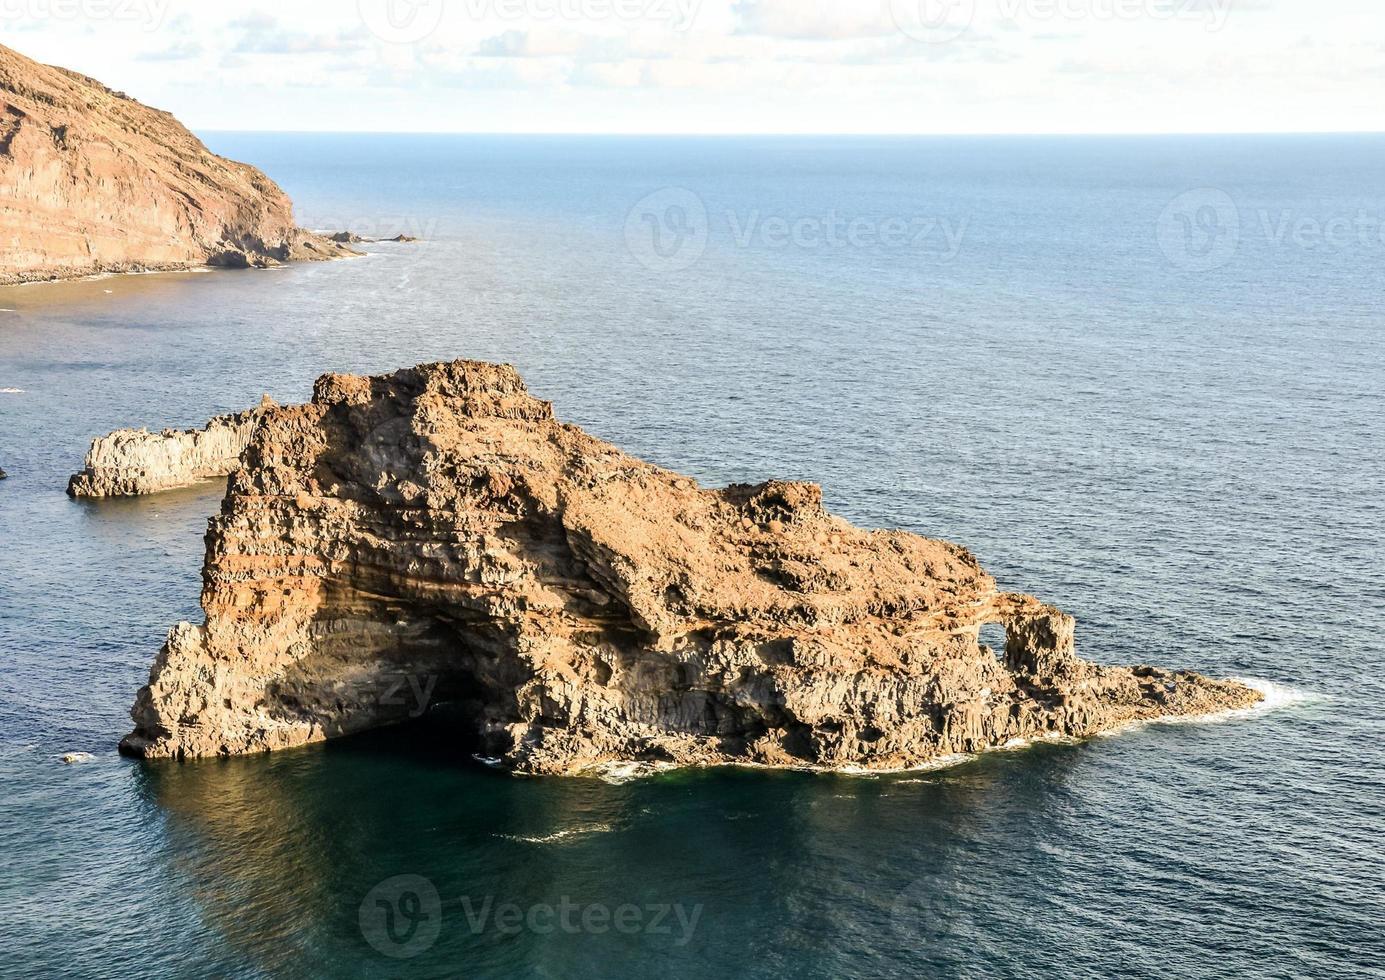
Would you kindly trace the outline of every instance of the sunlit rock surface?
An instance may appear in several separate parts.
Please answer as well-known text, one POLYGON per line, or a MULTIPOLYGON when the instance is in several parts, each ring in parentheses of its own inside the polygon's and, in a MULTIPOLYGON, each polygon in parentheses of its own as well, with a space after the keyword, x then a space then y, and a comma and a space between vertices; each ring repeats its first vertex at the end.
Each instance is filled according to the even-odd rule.
POLYGON ((1238 683, 1155 669, 1097 666, 1075 656, 1073 618, 1029 596, 1002 592, 966 549, 905 532, 861 530, 824 511, 817 485, 779 482, 715 489, 639 460, 556 419, 509 366, 455 361, 374 377, 324 376, 310 405, 266 410, 208 533, 203 598, 206 623, 175 626, 132 710, 136 728, 121 745, 136 755, 187 757, 281 749, 408 719, 430 705, 449 701, 476 733, 480 750, 519 772, 568 774, 613 761, 899 769, 1040 735, 1086 736, 1136 720, 1248 706, 1261 696, 1238 683), (1004 623, 1006 649, 992 651, 978 642, 980 627, 1004 623))
POLYGON ((73 497, 107 497, 141 495, 187 486, 206 480, 226 477, 234 471, 257 423, 268 409, 276 406, 266 395, 260 406, 251 411, 215 417, 203 429, 150 431, 143 429, 118 430, 94 440, 86 457, 83 471, 70 478, 68 492, 73 497))
POLYGON ((266 266, 294 260, 324 259, 356 254, 345 245, 297 228, 289 197, 257 168, 217 156, 169 114, 146 106, 81 74, 35 62, 0 44, 0 285, 103 273, 182 269, 209 265, 233 267, 266 266))

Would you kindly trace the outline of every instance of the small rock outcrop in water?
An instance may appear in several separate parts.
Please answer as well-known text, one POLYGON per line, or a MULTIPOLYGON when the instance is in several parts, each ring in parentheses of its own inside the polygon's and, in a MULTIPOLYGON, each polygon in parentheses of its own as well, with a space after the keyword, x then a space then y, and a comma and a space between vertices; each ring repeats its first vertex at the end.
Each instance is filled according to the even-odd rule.
POLYGON ((355 254, 351 249, 296 227, 288 195, 256 168, 214 155, 170 114, 150 108, 77 73, 37 63, 0 44, 0 284, 77 277, 99 273, 182 269, 207 265, 235 267, 265 266, 287 261, 335 258, 355 254))
POLYGON ((124 751, 154 757, 190 757, 281 749, 415 717, 430 703, 450 702, 481 739, 478 748, 519 772, 570 773, 613 761, 898 769, 1039 735, 1085 736, 1135 720, 1248 706, 1261 696, 1239 683, 1156 669, 1097 666, 1075 656, 1074 619, 1030 596, 1002 592, 965 548, 903 532, 861 530, 824 511, 817 485, 777 482, 715 490, 630 456, 555 417, 508 366, 460 362, 422 366, 381 377, 324 376, 310 405, 270 409, 255 432, 207 538, 203 599, 206 624, 175 626, 137 698, 124 751), (1005 624, 1006 649, 994 652, 977 641, 987 623, 1005 624))
POLYGON ((334 232, 330 237, 331 241, 343 244, 356 244, 373 242, 410 243, 419 241, 419 239, 402 233, 390 238, 368 239, 349 231, 334 232))
POLYGON ((85 460, 85 468, 69 480, 68 492, 70 496, 94 498, 148 494, 191 485, 204 480, 226 477, 237 469, 240 455, 249 443, 253 427, 275 403, 266 395, 258 408, 246 412, 215 417, 201 430, 164 430, 155 434, 145 430, 119 430, 94 440, 85 460))

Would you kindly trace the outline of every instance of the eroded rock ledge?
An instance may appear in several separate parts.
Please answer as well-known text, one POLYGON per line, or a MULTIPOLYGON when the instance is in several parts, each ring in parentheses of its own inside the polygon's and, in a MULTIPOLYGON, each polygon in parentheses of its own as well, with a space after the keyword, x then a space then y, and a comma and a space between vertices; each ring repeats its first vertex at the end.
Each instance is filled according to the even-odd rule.
POLYGON ((72 497, 95 498, 149 494, 191 485, 206 480, 226 477, 234 471, 258 421, 275 403, 265 395, 259 407, 250 411, 215 417, 203 429, 162 431, 154 434, 145 429, 122 429, 94 440, 86 457, 83 471, 71 477, 67 491, 72 497))
POLYGON ((151 757, 190 757, 281 749, 403 720, 418 712, 411 690, 456 703, 488 752, 523 773, 568 773, 614 761, 901 768, 1038 735, 1086 736, 1130 721, 1248 706, 1261 696, 1238 683, 1152 668, 1099 667, 1074 655, 1074 619, 1030 596, 1001 592, 965 548, 902 532, 860 530, 824 511, 816 485, 778 482, 709 491, 560 422, 508 366, 460 362, 428 365, 381 377, 324 376, 310 405, 267 410, 208 532, 203 596, 206 624, 175 626, 138 696, 124 750, 151 757), (1003 652, 978 644, 980 626, 1000 622, 1008 632, 1003 652))

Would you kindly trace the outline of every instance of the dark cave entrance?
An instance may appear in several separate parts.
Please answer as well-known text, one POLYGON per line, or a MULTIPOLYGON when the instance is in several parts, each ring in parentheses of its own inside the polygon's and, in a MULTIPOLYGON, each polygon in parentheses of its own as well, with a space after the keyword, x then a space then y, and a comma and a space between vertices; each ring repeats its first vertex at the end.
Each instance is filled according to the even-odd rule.
POLYGON ((511 737, 502 727, 518 719, 515 693, 527 678, 513 651, 509 637, 489 623, 466 622, 432 610, 425 641, 409 651, 413 669, 397 693, 410 708, 410 716, 400 724, 401 736, 415 740, 425 751, 442 751, 450 755, 483 758, 500 757, 512 749, 511 737))
POLYGON ((294 667, 298 677, 278 699, 286 709, 316 718, 331 735, 346 736, 351 749, 402 754, 448 764, 475 765, 475 760, 502 756, 513 748, 507 727, 518 718, 516 692, 527 678, 507 633, 487 620, 460 616, 454 611, 396 600, 379 600, 359 610, 365 615, 325 620, 316 637, 316 653, 294 667))

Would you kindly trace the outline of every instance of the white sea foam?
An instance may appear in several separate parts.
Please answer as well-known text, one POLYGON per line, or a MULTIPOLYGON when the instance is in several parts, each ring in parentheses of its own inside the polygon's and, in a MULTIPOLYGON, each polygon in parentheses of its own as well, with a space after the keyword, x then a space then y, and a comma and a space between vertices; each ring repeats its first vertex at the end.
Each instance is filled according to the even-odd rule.
POLYGON ((1248 711, 1271 711, 1291 706, 1321 703, 1331 700, 1329 696, 1321 693, 1293 687, 1265 679, 1255 678, 1232 678, 1261 693, 1266 700, 1248 711))
MULTIPOLYGON (((1262 694, 1265 700, 1253 706, 1198 715, 1173 716, 1134 721, 1097 733, 1097 737, 1114 737, 1152 725, 1216 724, 1245 719, 1285 708, 1329 700, 1323 695, 1258 678, 1232 678, 1262 694)), ((918 765, 888 768, 868 768, 856 765, 833 767, 805 765, 772 767, 761 763, 742 762, 713 765, 699 768, 718 768, 785 769, 829 775, 840 775, 864 778, 937 771, 972 762, 985 752, 1025 750, 1039 743, 1076 744, 1084 739, 1055 732, 1050 732, 1027 737, 1017 737, 980 753, 963 753, 941 756, 918 765)), ((679 768, 671 763, 620 762, 603 764, 588 771, 614 786, 679 768)), ((922 779, 899 780, 904 784, 928 782, 922 779)))
POLYGON ((975 753, 954 753, 937 757, 923 763, 900 767, 868 768, 852 765, 837 767, 807 767, 812 771, 827 774, 866 777, 875 777, 905 773, 928 772, 955 767, 973 761, 979 756, 975 753))
POLYGON ((1213 725, 1249 719, 1284 709, 1329 701, 1329 697, 1320 693, 1297 688, 1260 678, 1235 677, 1231 679, 1263 694, 1263 701, 1248 707, 1229 709, 1203 714, 1170 716, 1132 722, 1114 729, 1100 733, 1099 737, 1112 737, 1154 725, 1213 725))
POLYGON ((536 844, 551 844, 578 837, 610 832, 615 829, 613 825, 606 823, 598 823, 571 828, 546 835, 540 836, 508 835, 494 835, 498 838, 518 842, 536 844))
POLYGON ((0 388, 0 394, 20 394, 25 393, 24 389, 9 387, 4 388, 0 388))
POLYGON ((677 768, 671 764, 667 763, 635 762, 611 762, 596 766, 587 771, 592 775, 614 786, 645 778, 677 768))
MULTIPOLYGON (((870 775, 883 775, 905 773, 928 772, 951 768, 975 760, 978 756, 973 753, 955 753, 938 757, 921 764, 904 767, 868 770, 870 775)), ((855 774, 851 767, 827 771, 836 773, 855 774)))
MULTIPOLYGON (((731 762, 684 766, 663 762, 610 762, 591 767, 585 773, 617 786, 682 768, 695 769, 733 768, 800 772, 824 775, 846 776, 869 779, 904 773, 927 772, 954 767, 977 759, 977 754, 951 754, 935 758, 924 763, 902 767, 869 768, 850 764, 842 766, 819 766, 806 763, 795 765, 771 765, 755 762, 731 762)), ((1040 736, 1047 741, 1049 736, 1040 736)))
POLYGON ((1072 744, 1082 740, 1078 738, 1059 732, 1046 732, 1029 736, 1015 737, 990 751, 1017 751, 1025 749, 1039 743, 1055 743, 1072 744))

